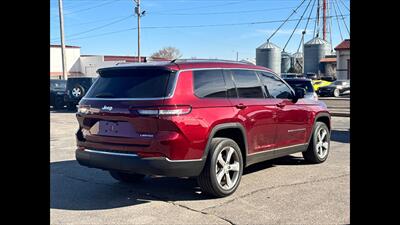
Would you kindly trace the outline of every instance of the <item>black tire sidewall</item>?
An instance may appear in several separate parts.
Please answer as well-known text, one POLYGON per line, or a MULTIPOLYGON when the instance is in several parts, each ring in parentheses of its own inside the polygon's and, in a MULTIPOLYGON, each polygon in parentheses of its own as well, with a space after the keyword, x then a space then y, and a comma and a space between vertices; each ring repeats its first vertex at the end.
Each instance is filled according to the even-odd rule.
POLYGON ((328 158, 330 151, 330 132, 328 128, 325 123, 319 122, 317 122, 313 134, 313 144, 312 148, 314 152, 315 158, 320 162, 324 162, 328 158), (327 132, 328 150, 326 151, 328 151, 325 157, 324 158, 320 158, 317 152, 317 148, 316 147, 317 143, 317 139, 318 131, 322 128, 320 127, 324 127, 324 128, 327 132))
POLYGON ((240 183, 243 171, 243 159, 239 146, 234 141, 230 139, 224 138, 225 139, 218 143, 212 151, 212 153, 210 156, 210 165, 208 169, 209 169, 211 182, 213 186, 217 189, 216 191, 220 193, 220 195, 226 196, 232 194, 236 190, 240 183), (217 158, 219 154, 224 148, 225 147, 229 147, 227 146, 234 148, 237 153, 239 157, 240 165, 239 175, 238 180, 235 185, 231 189, 227 190, 221 188, 217 180, 216 175, 215 167, 217 162, 217 158))

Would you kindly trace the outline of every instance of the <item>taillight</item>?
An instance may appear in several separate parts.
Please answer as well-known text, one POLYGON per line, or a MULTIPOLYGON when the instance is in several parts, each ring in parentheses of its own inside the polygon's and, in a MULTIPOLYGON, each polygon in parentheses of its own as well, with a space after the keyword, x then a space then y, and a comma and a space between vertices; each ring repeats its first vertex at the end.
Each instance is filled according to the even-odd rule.
POLYGON ((183 105, 185 106, 161 106, 148 108, 132 109, 130 110, 135 110, 138 114, 146 116, 176 116, 188 114, 191 112, 191 106, 183 105))
POLYGON ((90 106, 88 105, 78 105, 77 108, 77 112, 80 114, 88 114, 90 110, 90 106))

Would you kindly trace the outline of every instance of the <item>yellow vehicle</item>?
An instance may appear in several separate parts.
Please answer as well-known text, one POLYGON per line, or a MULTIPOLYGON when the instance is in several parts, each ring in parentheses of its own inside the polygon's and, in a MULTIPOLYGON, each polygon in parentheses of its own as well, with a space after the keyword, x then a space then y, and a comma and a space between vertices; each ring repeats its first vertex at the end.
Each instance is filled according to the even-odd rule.
POLYGON ((330 85, 333 82, 317 79, 319 80, 312 80, 313 87, 315 91, 316 93, 320 87, 322 87, 330 85))

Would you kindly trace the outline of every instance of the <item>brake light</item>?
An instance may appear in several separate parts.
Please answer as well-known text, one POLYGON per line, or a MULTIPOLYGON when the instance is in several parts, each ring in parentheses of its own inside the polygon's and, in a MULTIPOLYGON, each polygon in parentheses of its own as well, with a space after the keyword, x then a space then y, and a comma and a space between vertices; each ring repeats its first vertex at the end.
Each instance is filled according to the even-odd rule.
POLYGON ((176 116, 188 114, 191 112, 191 106, 184 105, 186 106, 163 106, 147 108, 135 109, 136 110, 138 114, 142 115, 151 116, 176 116))

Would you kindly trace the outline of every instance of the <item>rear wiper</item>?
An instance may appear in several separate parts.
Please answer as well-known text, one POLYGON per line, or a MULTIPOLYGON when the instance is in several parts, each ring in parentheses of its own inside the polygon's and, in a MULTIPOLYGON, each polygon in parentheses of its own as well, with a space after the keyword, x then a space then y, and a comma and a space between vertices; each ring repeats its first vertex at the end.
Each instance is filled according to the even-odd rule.
POLYGON ((101 98, 114 98, 115 96, 113 94, 109 93, 102 93, 98 94, 94 97, 101 98))

